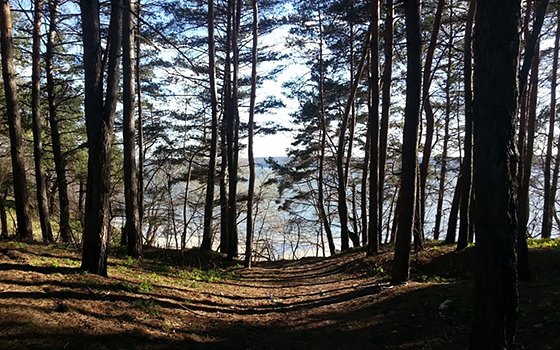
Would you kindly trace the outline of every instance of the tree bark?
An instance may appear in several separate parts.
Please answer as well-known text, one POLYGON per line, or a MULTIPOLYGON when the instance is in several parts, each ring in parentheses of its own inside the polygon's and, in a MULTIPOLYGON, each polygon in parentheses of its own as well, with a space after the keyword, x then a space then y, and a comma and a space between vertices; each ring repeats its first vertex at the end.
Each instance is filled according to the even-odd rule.
MULTIPOLYGON (((318 191, 317 206, 320 219, 325 231, 327 238, 330 254, 334 255, 336 252, 333 236, 331 228, 324 205, 325 205, 324 196, 324 169, 326 142, 326 136, 327 130, 326 126, 324 102, 324 78, 323 47, 324 43, 322 23, 322 16, 321 9, 319 6, 319 28, 320 32, 319 53, 319 117, 320 139, 318 166, 317 191, 318 191)), ((343 236, 341 231, 341 249, 345 250, 349 248, 349 235, 343 236)))
POLYGON ((27 185, 26 171, 21 128, 21 118, 17 96, 16 73, 13 62, 14 58, 13 33, 10 4, 9 0, 3 0, 0 12, 0 38, 2 62, 2 75, 5 94, 6 112, 9 127, 11 160, 12 164, 13 182, 17 221, 17 238, 24 240, 33 240, 33 233, 30 215, 29 200, 29 193, 27 185))
POLYGON ((49 121, 51 134, 53 154, 54 159, 59 201, 59 237, 62 242, 67 243, 72 242, 72 237, 70 223, 70 214, 68 192, 68 183, 66 177, 66 161, 63 154, 61 138, 60 123, 58 116, 58 105, 56 91, 56 85, 53 66, 54 50, 57 33, 57 24, 59 0, 49 0, 48 4, 49 8, 49 24, 45 58, 45 70, 47 82, 46 88, 48 105, 49 121))
MULTIPOLYGON (((381 234, 383 226, 383 212, 385 185, 385 172, 388 131, 391 97, 391 88, 392 74, 393 52, 393 0, 385 0, 385 15, 383 37, 384 44, 383 49, 384 60, 381 81, 381 113, 379 135, 379 164, 378 203, 378 232, 381 234)), ((387 220, 387 227, 389 227, 389 220, 387 220)))
POLYGON ((445 94, 446 96, 445 109, 444 132, 441 159, 441 166, 438 189, 438 198, 436 208, 436 212, 433 236, 434 240, 439 240, 440 236, 441 224, 443 216, 443 205, 445 194, 445 185, 447 173, 447 163, 449 139, 449 126, 451 118, 451 95, 453 78, 452 76, 453 70, 452 65, 453 41, 454 37, 453 18, 453 4, 452 1, 449 5, 450 12, 449 15, 449 21, 448 36, 449 40, 447 50, 448 48, 448 58, 446 74, 446 83, 445 94))
POLYGON ((140 0, 137 0, 136 6, 137 28, 137 34, 135 40, 136 51, 135 60, 136 89, 137 99, 138 143, 138 206, 139 218, 138 229, 142 236, 143 235, 144 207, 144 140, 143 117, 143 106, 141 78, 141 74, 140 70, 141 64, 141 5, 140 0))
POLYGON ((134 40, 135 34, 133 28, 134 26, 133 15, 135 8, 133 0, 124 0, 123 17, 123 32, 122 36, 123 50, 123 143, 124 160, 123 164, 125 200, 125 213, 126 219, 124 230, 127 237, 127 251, 128 255, 137 258, 142 256, 142 236, 139 225, 139 209, 137 169, 135 152, 136 137, 135 114, 135 51, 134 40))
POLYGON ((368 247, 367 254, 371 256, 378 253, 379 247, 379 238, 381 234, 378 223, 380 218, 378 209, 379 201, 379 152, 379 51, 379 0, 372 0, 371 5, 371 20, 370 25, 371 35, 369 45, 370 54, 369 81, 370 98, 368 118, 368 134, 370 135, 369 152, 370 157, 369 166, 369 214, 368 237, 368 247))
POLYGON ((238 0, 229 0, 228 13, 230 24, 228 38, 228 46, 226 60, 226 83, 225 94, 226 108, 225 112, 226 124, 226 143, 228 162, 228 194, 227 217, 228 242, 227 251, 228 260, 238 257, 237 205, 238 161, 238 148, 239 142, 238 138, 239 124, 238 97, 238 83, 239 53, 238 42, 241 2, 238 0))
POLYGON ((253 232, 253 207, 255 187, 255 163, 253 146, 255 106, 256 100, 257 77, 258 41, 258 5, 257 0, 251 0, 252 14, 252 46, 251 55, 252 59, 251 66, 251 86, 250 97, 248 135, 248 150, 249 172, 247 211, 246 241, 246 245, 244 266, 247 268, 251 267, 253 232))
MULTIPOLYGON (((340 133, 338 143, 338 148, 336 158, 336 164, 338 179, 338 202, 339 216, 341 224, 341 236, 351 238, 355 247, 359 246, 359 238, 356 232, 351 233, 348 229, 347 185, 348 166, 344 166, 349 162, 344 160, 345 150, 345 136, 351 112, 353 108, 358 89, 359 83, 364 73, 366 60, 370 52, 371 35, 373 26, 371 25, 365 38, 368 38, 360 59, 355 75, 351 80, 350 94, 345 106, 340 125, 340 133)), ((373 138, 372 132, 368 132, 368 145, 373 138)), ((364 175, 367 177, 367 170, 364 175)), ((348 154, 349 158, 352 155, 348 154)), ((370 90, 370 95, 372 94, 370 90)))
POLYGON ((219 251, 224 254, 227 253, 228 241, 227 216, 228 199, 227 188, 226 173, 227 175, 227 153, 226 140, 225 123, 226 122, 222 121, 221 130, 222 130, 220 140, 220 151, 221 155, 220 174, 219 178, 220 180, 220 242, 219 251))
POLYGON ((418 0, 405 0, 404 5, 406 33, 407 61, 406 90, 405 117, 403 134, 402 157, 401 187, 398 201, 399 223, 397 231, 392 276, 392 283, 397 284, 409 280, 411 239, 414 220, 416 196, 417 152, 417 136, 420 110, 422 73, 421 54, 420 15, 418 0))
MULTIPOLYGON (((537 48, 537 54, 534 56, 531 71, 531 76, 529 85, 519 92, 520 115, 518 143, 519 157, 518 181, 519 183, 518 198, 519 202, 518 215, 518 242, 517 246, 518 252, 518 272, 519 280, 531 280, 531 274, 528 257, 527 234, 527 227, 529 216, 529 183, 532 166, 535 131, 536 113, 538 93, 538 73, 540 58, 540 48, 537 48)), ((527 2, 523 24, 523 34, 526 42, 528 42, 531 35, 529 25, 529 20, 533 11, 532 2, 527 2)))
POLYGON ((529 95, 526 113, 527 117, 526 134, 526 144, 519 148, 524 154, 521 158, 522 164, 519 168, 520 187, 518 193, 519 204, 518 217, 519 222, 518 229, 518 243, 517 247, 518 259, 518 275, 520 280, 526 281, 531 280, 531 272, 529 262, 529 258, 527 240, 527 226, 529 218, 529 189, 531 176, 536 128, 536 114, 538 95, 539 75, 540 53, 539 47, 533 59, 529 88, 529 95))
POLYGON ((461 164, 462 180, 462 186, 460 204, 460 214, 459 233, 457 243, 457 249, 460 250, 467 247, 469 239, 469 228, 472 224, 470 206, 471 206, 473 169, 472 163, 473 157, 473 121, 472 112, 473 104, 472 81, 472 32, 474 16, 477 0, 471 0, 469 6, 465 30, 464 51, 464 83, 465 127, 464 152, 463 163, 461 164))
POLYGON ((554 44, 552 68, 552 76, 550 92, 550 112, 548 128, 546 153, 545 157, 544 180, 543 214, 542 219, 541 234, 542 238, 550 238, 552 226, 552 215, 554 204, 554 198, 552 198, 551 175, 552 154, 556 114, 556 106, 557 102, 556 91, 558 85, 557 80, 560 43, 560 19, 558 21, 554 44))
POLYGON ((53 237, 49 211, 45 177, 42 160, 43 154, 42 138, 41 99, 41 82, 40 47, 42 19, 43 17, 42 8, 43 0, 34 0, 34 21, 32 51, 32 94, 31 98, 32 112, 32 127, 33 135, 35 175, 37 200, 42 237, 43 242, 53 242, 53 237))
POLYGON ((474 350, 503 349, 513 349, 518 307, 518 286, 516 264, 517 224, 517 207, 515 181, 516 158, 514 140, 518 82, 517 77, 519 65, 519 32, 520 0, 501 0, 497 1, 481 1, 477 4, 474 49, 474 102, 473 106, 474 126, 474 166, 477 170, 474 175, 476 202, 475 226, 477 231, 476 252, 477 260, 474 320, 471 332, 470 348, 474 350))
POLYGON ((446 233, 445 244, 452 244, 456 242, 456 237, 457 225, 459 209, 461 198, 461 193, 463 188, 462 181, 463 177, 460 170, 459 176, 456 181, 453 197, 448 220, 448 225, 446 233))
POLYGON ((8 191, 6 188, 0 198, 0 226, 1 224, 0 238, 7 239, 8 237, 7 215, 5 202, 7 197, 8 191))
POLYGON ((200 249, 208 251, 212 249, 213 235, 212 227, 214 207, 214 194, 216 167, 217 150, 218 140, 218 106, 216 86, 216 56, 214 28, 215 24, 214 19, 214 4, 213 0, 208 0, 208 38, 209 64, 208 69, 210 88, 211 120, 211 128, 209 161, 207 175, 206 191, 204 211, 204 217, 203 238, 200 249))
POLYGON ((86 271, 104 276, 107 276, 107 259, 110 224, 109 202, 111 184, 110 171, 114 118, 117 99, 118 77, 118 58, 121 46, 122 30, 122 0, 111 0, 111 19, 109 27, 109 39, 107 72, 106 95, 104 100, 103 81, 104 66, 102 61, 99 14, 99 0, 80 0, 84 50, 85 92, 85 112, 88 141, 88 173, 86 189, 86 211, 84 227, 81 269, 86 271))
POLYGON ((426 186, 431 156, 435 121, 434 114, 430 100, 430 88, 432 77, 432 67, 436 46, 438 42, 438 38, 445 1, 439 0, 438 1, 426 56, 422 80, 422 102, 426 120, 426 129, 425 140, 422 155, 422 160, 419 167, 419 187, 420 196, 417 208, 418 225, 414 229, 419 232, 419 236, 423 237, 425 215, 426 197, 426 186))

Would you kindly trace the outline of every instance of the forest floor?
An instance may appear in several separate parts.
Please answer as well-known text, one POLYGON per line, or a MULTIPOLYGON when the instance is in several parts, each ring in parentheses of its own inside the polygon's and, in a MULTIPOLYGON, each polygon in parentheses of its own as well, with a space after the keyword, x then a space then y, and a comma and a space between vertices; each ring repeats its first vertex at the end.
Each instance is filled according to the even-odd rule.
MULTIPOLYGON (((363 250, 356 250, 330 258, 307 258, 299 260, 263 263, 249 270, 238 266, 226 266, 219 254, 203 255, 195 251, 187 252, 182 260, 189 264, 180 268, 160 251, 151 251, 143 261, 122 257, 110 257, 109 278, 79 272, 80 257, 78 251, 58 245, 29 244, 0 241, 0 349, 85 349, 89 350, 136 349, 467 349, 473 305, 473 249, 455 253, 451 246, 432 245, 422 252, 413 254, 412 281, 404 285, 392 287, 387 283, 392 253, 388 252, 367 258, 363 250)), ((560 247, 557 242, 543 244, 532 250, 530 256, 535 276, 533 281, 521 283, 520 317, 517 337, 520 349, 560 349, 560 338, 557 331, 560 320, 560 247)))

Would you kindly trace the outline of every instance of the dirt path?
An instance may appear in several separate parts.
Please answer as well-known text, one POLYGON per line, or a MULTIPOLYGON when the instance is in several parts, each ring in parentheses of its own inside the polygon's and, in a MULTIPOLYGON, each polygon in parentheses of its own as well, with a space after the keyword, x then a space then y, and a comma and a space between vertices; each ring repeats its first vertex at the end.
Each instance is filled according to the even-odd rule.
MULTIPOLYGON (((390 254, 366 259, 364 253, 356 252, 327 259, 306 259, 295 262, 268 263, 250 270, 242 269, 211 271, 177 269, 149 261, 140 262, 112 258, 109 279, 78 272, 79 256, 71 251, 38 245, 22 245, 0 242, 0 349, 85 349, 89 350, 124 349, 466 349, 471 307, 472 285, 468 280, 447 278, 432 271, 422 282, 412 282, 405 286, 391 287, 386 283, 386 270, 390 254)), ((447 267, 451 262, 444 259, 445 251, 423 259, 447 267)), ((548 329, 544 323, 539 326, 541 331, 548 329)))

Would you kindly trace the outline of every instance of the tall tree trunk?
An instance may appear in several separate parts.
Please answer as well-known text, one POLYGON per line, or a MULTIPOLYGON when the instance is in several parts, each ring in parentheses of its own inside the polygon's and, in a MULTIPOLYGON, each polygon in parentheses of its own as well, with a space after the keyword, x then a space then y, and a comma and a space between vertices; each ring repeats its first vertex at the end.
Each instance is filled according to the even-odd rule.
MULTIPOLYGON (((345 161, 344 157, 345 153, 345 136, 351 112, 355 103, 355 99, 357 94, 358 86, 365 69, 365 65, 369 52, 369 45, 372 39, 366 39, 370 42, 366 43, 357 68, 355 76, 351 80, 350 94, 346 103, 344 111, 341 119, 337 153, 336 158, 336 164, 338 179, 338 203, 339 215, 341 226, 341 236, 350 238, 355 247, 359 246, 359 238, 356 232, 350 233, 348 226, 347 187, 348 166, 345 166, 345 161)), ((372 31, 372 25, 366 37, 370 38, 372 31)), ((368 132, 369 136, 369 142, 371 142, 371 133, 368 132)))
POLYGON ((527 226, 529 218, 529 189, 532 167, 536 126, 536 114, 538 95, 540 55, 539 49, 534 56, 529 87, 529 97, 527 103, 527 109, 526 144, 519 148, 525 154, 521 157, 522 165, 518 175, 520 179, 520 187, 518 191, 519 207, 518 214, 519 226, 517 251, 518 257, 518 275, 520 280, 526 281, 531 279, 531 272, 529 262, 527 239, 527 226))
POLYGON ((445 186, 447 171, 447 162, 449 138, 449 125, 451 117, 451 94, 453 78, 452 76, 453 70, 452 65, 453 41, 454 37, 453 18, 453 5, 451 1, 449 5, 449 24, 448 33, 449 40, 447 50, 448 48, 448 58, 446 74, 446 86, 445 91, 446 99, 445 106, 444 129, 443 141, 441 159, 441 166, 438 190, 438 198, 436 208, 436 212, 433 236, 434 240, 439 240, 442 219, 443 217, 443 205, 445 194, 445 186))
MULTIPOLYGON (((346 151, 346 156, 344 168, 344 175, 345 183, 348 184, 351 162, 352 158, 355 133, 356 119, 356 103, 354 99, 352 102, 349 118, 348 127, 349 132, 348 137, 348 147, 346 151)), ((350 0, 349 3, 348 15, 349 19, 349 53, 350 75, 350 86, 354 86, 355 62, 355 50, 354 7, 354 0, 350 0)), ((355 229, 356 223, 356 216, 354 214, 353 227, 355 233, 359 232, 355 229)), ((355 212, 355 205, 351 211, 355 212)))
MULTIPOLYGON (((355 84, 354 71, 354 51, 353 19, 350 19, 350 70, 352 75, 350 79, 351 93, 343 115, 341 119, 337 153, 336 158, 336 164, 338 180, 338 203, 339 217, 341 228, 341 237, 349 237, 353 242, 353 246, 359 246, 359 239, 357 233, 349 231, 349 212, 347 202, 347 196, 348 177, 352 153, 355 119, 355 93, 353 89, 355 84), (346 139, 348 136, 348 149, 346 149, 346 139), (345 135, 348 128, 349 130, 349 136, 345 135)), ((351 6, 353 5, 351 0, 351 6)))
POLYGON ((423 236, 425 215, 426 197, 426 186, 432 150, 435 119, 434 114, 430 100, 430 88, 432 77, 432 67, 436 46, 438 42, 438 38, 445 1, 443 0, 438 0, 436 11, 434 16, 434 20, 429 43, 427 50, 422 79, 422 102, 426 120, 426 129, 425 140, 422 155, 422 160, 419 167, 419 191, 420 193, 419 204, 416 209, 417 210, 418 224, 414 229, 419 232, 419 236, 423 236))
POLYGON ((227 255, 230 260, 238 256, 237 206, 238 160, 238 127, 239 123, 238 100, 238 81, 239 53, 238 42, 241 2, 237 0, 230 0, 228 10, 231 17, 231 23, 229 36, 229 62, 226 58, 226 65, 230 66, 231 70, 226 77, 226 82, 229 86, 226 90, 226 140, 228 163, 228 198, 227 217, 228 239, 228 248, 227 255))
POLYGON ((89 272, 105 276, 107 275, 107 264, 108 242, 110 227, 110 218, 109 207, 111 180, 110 167, 115 108, 117 100, 118 74, 119 69, 118 58, 121 46, 122 30, 122 0, 111 0, 111 12, 107 77, 107 92, 104 100, 103 85, 103 75, 104 69, 101 54, 101 44, 98 0, 80 0, 84 50, 85 92, 85 111, 88 142, 88 175, 86 189, 86 210, 83 239, 82 269, 89 272))
MULTIPOLYGON (((320 32, 319 53, 319 117, 320 139, 318 166, 317 191, 318 191, 317 206, 320 220, 326 232, 330 254, 334 255, 336 251, 332 231, 324 205, 325 205, 324 196, 324 169, 326 142, 326 136, 327 130, 325 117, 324 98, 324 78, 323 46, 324 44, 323 37, 322 18, 321 7, 318 8, 319 16, 319 28, 320 32)), ((349 248, 349 237, 341 235, 341 249, 344 250, 349 248)))
POLYGON ((252 12, 252 48, 251 55, 252 59, 251 66, 251 88, 250 97, 248 135, 248 150, 249 172, 247 211, 246 241, 246 245, 244 266, 247 268, 251 267, 253 232, 253 207, 255 187, 255 163, 253 146, 254 126, 255 105, 256 99, 257 75, 257 61, 258 57, 257 52, 258 46, 258 5, 257 0, 251 0, 252 12))
POLYGON ((32 110, 32 121, 34 153, 35 176, 39 217, 41 228, 42 238, 44 242, 53 242, 53 237, 49 211, 45 176, 43 168, 42 155, 43 157, 42 138, 41 101, 41 94, 40 87, 41 83, 40 46, 42 20, 43 16, 42 9, 43 0, 34 0, 34 22, 33 33, 32 56, 32 94, 31 98, 32 110))
MULTIPOLYGON (((529 181, 532 167, 535 132, 536 113, 538 93, 538 72, 540 60, 540 47, 537 52, 533 59, 533 64, 531 70, 531 76, 529 85, 519 92, 520 115, 518 143, 519 156, 518 183, 519 183, 518 196, 519 205, 518 210, 518 241, 517 245, 518 255, 518 275, 520 280, 531 280, 531 273, 529 265, 527 239, 527 227, 529 216, 529 181)), ((529 20, 533 11, 533 6, 531 2, 527 2, 522 30, 526 42, 529 42, 531 34, 529 26, 529 20)))
POLYGON ((369 222, 368 217, 369 213, 369 205, 368 201, 369 193, 369 183, 368 178, 369 172, 370 150, 371 136, 368 132, 366 136, 365 148, 361 181, 360 185, 361 187, 360 200, 361 198, 360 208, 361 212, 362 240, 362 244, 365 246, 368 242, 368 233, 369 231, 368 226, 369 222))
POLYGON ((13 64, 14 56, 14 50, 12 32, 12 25, 10 4, 9 0, 3 0, 0 12, 0 38, 2 62, 2 73, 5 95, 6 111, 9 128, 10 140, 10 147, 12 167, 14 194, 16 207, 17 223, 17 238, 24 240, 33 240, 33 234, 30 215, 29 200, 23 146, 22 141, 21 118, 17 96, 16 77, 16 72, 13 64))
MULTIPOLYGON (((383 37, 383 53, 384 57, 381 81, 381 114, 379 134, 379 163, 378 167, 379 171, 378 196, 378 230, 381 235, 383 224, 383 214, 385 182, 385 170, 389 119, 391 99, 392 64, 393 60, 393 4, 393 0, 385 0, 385 15, 383 37)), ((387 227, 389 227, 389 222, 387 219, 387 227)))
POLYGON ((392 276, 392 283, 396 284, 404 282, 409 279, 411 241, 415 209, 416 196, 417 153, 417 136, 420 110, 422 75, 420 21, 419 0, 405 0, 404 5, 407 45, 407 66, 405 116, 403 135, 401 185, 398 202, 399 222, 396 239, 392 276))
MULTIPOLYGON (((556 213, 556 209, 555 205, 556 201, 556 196, 558 185, 558 178, 560 171, 560 134, 558 137, 556 148, 557 147, 556 153, 555 162, 552 174, 552 179, 550 195, 550 214, 553 218, 556 213)), ((552 221, 548 232, 552 233, 552 221)))
POLYGON ((141 68, 141 5, 140 0, 137 0, 136 9, 137 25, 135 43, 136 48, 135 63, 136 86, 137 102, 138 144, 138 208, 139 216, 138 229, 141 235, 143 235, 144 203, 144 141, 143 118, 143 107, 141 77, 140 66, 141 68))
POLYGON ((369 80, 370 99, 368 115, 368 133, 371 139, 369 146, 370 151, 369 172, 369 216, 368 237, 368 247, 367 254, 372 255, 377 254, 379 249, 379 238, 381 234, 378 223, 380 217, 378 208, 379 202, 378 193, 379 185, 379 100, 379 0, 372 0, 371 5, 371 20, 370 25, 371 35, 369 44, 370 48, 370 64, 369 71, 370 75, 369 80))
POLYGON ((133 0, 124 0, 123 19, 123 93, 123 145, 124 159, 123 164, 125 195, 125 211, 126 219, 124 230, 127 237, 127 249, 128 255, 137 258, 142 256, 142 235, 139 226, 138 187, 137 170, 135 151, 136 138, 135 115, 135 71, 134 66, 135 58, 133 13, 136 12, 133 0))
POLYGON ((61 241, 67 243, 71 242, 72 238, 70 223, 70 214, 68 192, 68 185, 66 177, 66 161, 63 154, 61 138, 60 123, 58 116, 58 106, 56 90, 56 84, 54 75, 53 62, 55 50, 57 31, 57 24, 59 0, 49 0, 48 4, 49 8, 49 23, 45 59, 45 69, 47 81, 46 87, 52 145, 58 191, 59 207, 59 236, 61 241))
POLYGON ((551 184, 551 171, 553 144, 556 115, 556 109, 557 100, 556 95, 558 70, 558 66, 560 43, 560 20, 558 20, 554 44, 552 68, 552 77, 550 91, 550 113, 548 127, 547 145, 546 149, 544 173, 544 187, 543 210, 541 233, 542 238, 550 238, 551 234, 554 200, 551 195, 552 191, 551 184))
POLYGON ((462 186, 460 204, 460 216, 459 233, 457 243, 457 249, 460 250, 467 247, 469 239, 469 228, 472 224, 470 206, 471 206, 473 169, 472 164, 473 156, 472 152, 473 148, 473 133, 472 110, 473 106, 472 79, 472 32, 474 16, 477 0, 471 0, 469 6, 465 30, 464 51, 464 85, 465 125, 464 156, 461 166, 462 178, 462 186))
POLYGON ((516 162, 514 139, 517 98, 519 58, 519 30, 520 0, 502 0, 493 2, 481 1, 477 4, 474 49, 474 85, 475 97, 473 106, 474 126, 474 180, 476 199, 475 225, 477 232, 476 249, 477 263, 474 320, 471 333, 470 348, 474 350, 503 349, 513 349, 518 307, 518 287, 516 263, 517 217, 515 178, 516 162))
POLYGON ((220 191, 220 242, 219 251, 224 254, 227 253, 228 242, 227 213, 228 202, 227 187, 227 181, 226 177, 227 171, 227 154, 225 125, 225 121, 222 121, 221 129, 220 146, 221 159, 220 170, 220 181, 219 185, 220 191))
POLYGON ((209 161, 207 175, 206 191, 204 211, 204 217, 203 238, 201 246, 201 250, 212 250, 213 234, 212 228, 214 207, 214 190, 215 184, 216 164, 218 140, 218 106, 216 86, 216 56, 214 26, 214 4, 213 0, 208 0, 208 39, 209 63, 208 70, 210 86, 211 122, 210 148, 209 161))

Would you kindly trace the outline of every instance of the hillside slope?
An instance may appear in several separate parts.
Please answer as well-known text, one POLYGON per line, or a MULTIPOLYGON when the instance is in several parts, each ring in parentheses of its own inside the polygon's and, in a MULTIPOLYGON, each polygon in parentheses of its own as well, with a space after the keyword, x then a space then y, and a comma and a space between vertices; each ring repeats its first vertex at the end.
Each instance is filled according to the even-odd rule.
MULTIPOLYGON (((262 264, 250 270, 234 267, 203 270, 189 267, 177 268, 148 259, 141 261, 124 258, 111 258, 108 279, 78 271, 79 254, 63 247, 0 242, 0 349, 327 349, 463 349, 467 347, 472 306, 473 288, 471 273, 473 262, 472 250, 454 254, 451 247, 433 246, 414 256, 413 281, 406 285, 391 287, 386 281, 392 253, 369 258, 360 250, 325 259, 315 258, 262 264)), ((536 276, 535 281, 521 284, 521 310, 518 339, 523 349, 560 349, 560 340, 555 333, 560 317, 558 310, 560 303, 560 249, 537 249, 530 253, 536 276)))

